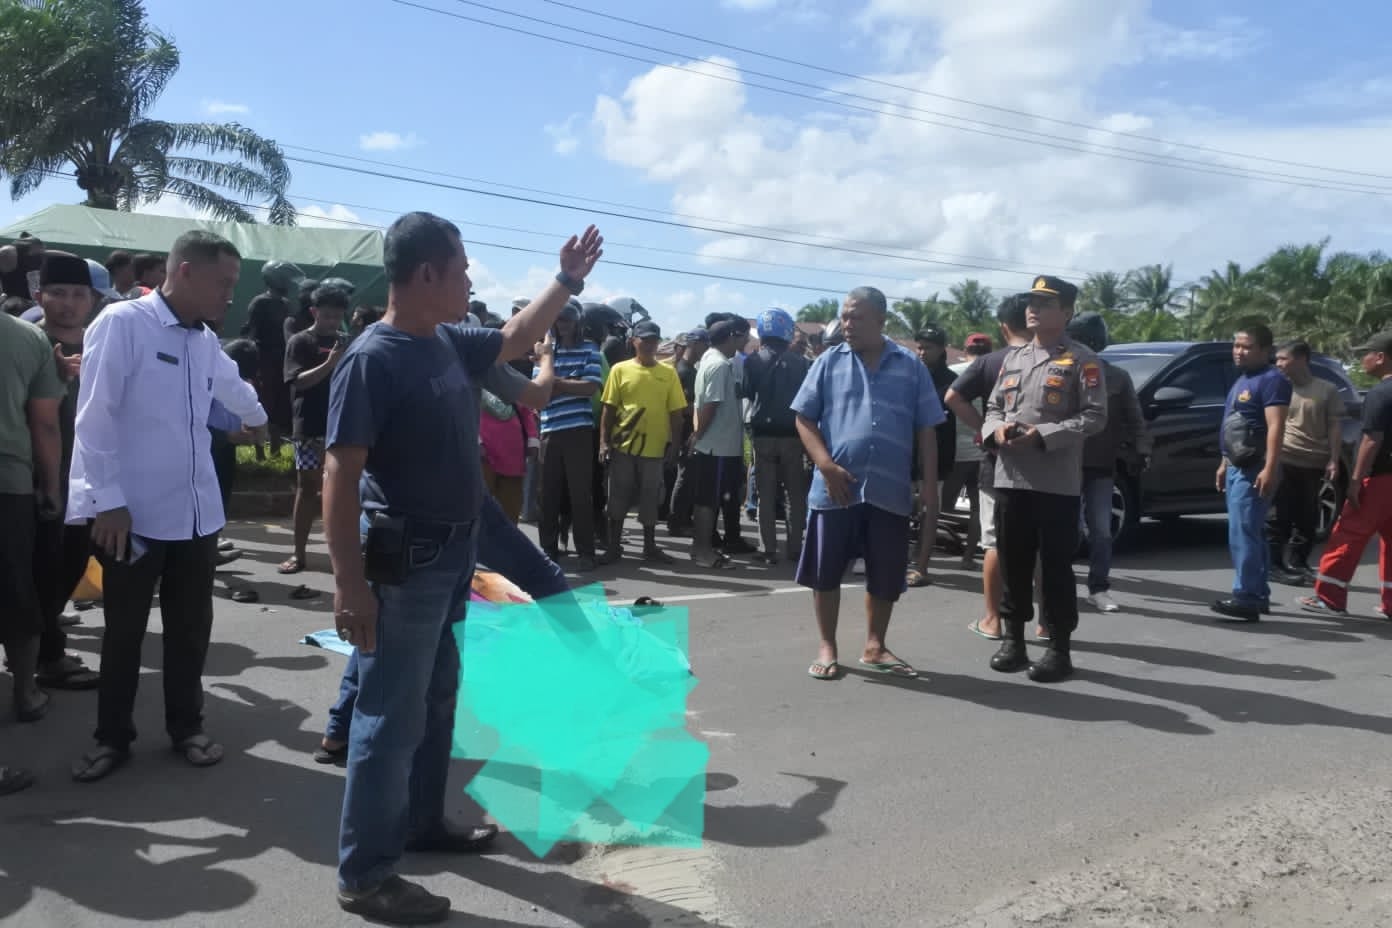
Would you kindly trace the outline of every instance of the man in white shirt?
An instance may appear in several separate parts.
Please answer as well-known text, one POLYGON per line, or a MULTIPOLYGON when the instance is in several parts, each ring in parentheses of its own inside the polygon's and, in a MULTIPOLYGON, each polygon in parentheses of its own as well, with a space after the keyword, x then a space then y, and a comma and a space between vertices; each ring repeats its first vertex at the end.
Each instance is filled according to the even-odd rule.
POLYGON ((74 765, 73 778, 85 782, 102 779, 125 763, 136 735, 133 713, 141 665, 141 650, 156 584, 161 589, 166 727, 176 752, 195 767, 219 763, 224 750, 203 732, 201 676, 211 631, 213 578, 218 538, 226 520, 211 453, 207 418, 214 399, 253 430, 265 426, 267 415, 206 322, 221 320, 240 274, 240 255, 232 244, 210 232, 194 231, 181 236, 171 249, 165 282, 143 298, 109 306, 86 331, 67 516, 68 523, 91 520, 93 546, 103 567, 105 630, 102 645, 96 747, 74 765))

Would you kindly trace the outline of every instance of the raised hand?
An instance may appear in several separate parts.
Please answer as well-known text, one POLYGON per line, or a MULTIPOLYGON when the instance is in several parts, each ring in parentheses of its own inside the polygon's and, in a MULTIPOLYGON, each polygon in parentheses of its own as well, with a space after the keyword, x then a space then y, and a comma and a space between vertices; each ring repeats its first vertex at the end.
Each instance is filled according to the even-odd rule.
POLYGON ((560 250, 560 264, 562 272, 568 277, 574 280, 584 280, 592 270, 603 253, 603 239, 596 226, 590 225, 581 236, 572 236, 560 250))

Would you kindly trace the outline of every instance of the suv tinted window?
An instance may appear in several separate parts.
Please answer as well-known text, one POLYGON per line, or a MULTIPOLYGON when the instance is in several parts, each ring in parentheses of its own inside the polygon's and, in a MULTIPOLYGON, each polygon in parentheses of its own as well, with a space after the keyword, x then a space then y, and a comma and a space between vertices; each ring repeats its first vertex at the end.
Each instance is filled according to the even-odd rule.
POLYGON ((1321 361, 1315 359, 1310 366, 1311 372, 1316 376, 1332 384, 1338 388, 1341 396, 1347 403, 1356 403, 1358 399, 1357 394, 1352 390, 1350 381, 1340 373, 1321 361))
POLYGON ((1220 406, 1225 403, 1228 389, 1226 370, 1229 362, 1221 358, 1210 357, 1197 359, 1183 366, 1167 377, 1164 386, 1181 388, 1194 393, 1193 406, 1220 406))

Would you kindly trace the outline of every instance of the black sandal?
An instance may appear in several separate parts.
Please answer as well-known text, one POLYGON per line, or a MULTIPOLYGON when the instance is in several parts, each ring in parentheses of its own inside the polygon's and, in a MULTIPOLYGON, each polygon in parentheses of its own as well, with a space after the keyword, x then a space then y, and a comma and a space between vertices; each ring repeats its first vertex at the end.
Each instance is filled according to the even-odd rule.
POLYGON ((0 796, 16 793, 33 786, 36 781, 35 775, 30 771, 23 768, 0 766, 0 796))
POLYGON ((64 655, 62 658, 40 666, 36 676, 37 683, 43 688, 77 691, 96 689, 100 683, 100 673, 84 666, 82 659, 72 655, 64 655))
POLYGON ((130 758, 129 749, 120 749, 106 745, 98 745, 95 749, 84 755, 72 768, 73 779, 79 782, 95 782, 105 778, 123 766, 130 758))
POLYGON ((195 767, 211 767, 221 762, 224 756, 224 750, 222 746, 213 741, 205 734, 197 734, 184 739, 173 745, 173 751, 183 757, 187 763, 195 767))
POLYGON ((346 743, 335 749, 326 748, 321 744, 312 755, 315 762, 319 764, 331 765, 345 767, 348 754, 348 747, 346 743))

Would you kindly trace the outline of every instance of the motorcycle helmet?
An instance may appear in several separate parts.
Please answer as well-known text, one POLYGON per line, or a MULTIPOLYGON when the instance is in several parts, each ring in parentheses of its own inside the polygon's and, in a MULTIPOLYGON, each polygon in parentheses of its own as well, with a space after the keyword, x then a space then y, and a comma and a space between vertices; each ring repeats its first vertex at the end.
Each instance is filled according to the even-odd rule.
POLYGON ((584 303, 580 317, 580 330, 581 338, 599 345, 603 344, 610 335, 626 332, 627 327, 617 311, 604 303, 584 303))
POLYGON ((608 306, 612 309, 631 327, 642 321, 650 320, 650 314, 638 301, 630 297, 619 297, 608 302, 608 306))
POLYGON ((295 265, 291 263, 277 260, 273 260, 263 265, 262 272, 263 281, 268 289, 274 293, 281 294, 288 294, 296 290, 307 276, 295 265))
POLYGON ((1085 312, 1074 317, 1069 323, 1066 329, 1068 337, 1086 346, 1096 352, 1101 352, 1106 348, 1109 342, 1108 328, 1105 319, 1097 312, 1085 312))
POLYGON ((757 334, 761 342, 770 339, 774 339, 790 343, 796 331, 796 325, 792 315, 779 308, 772 308, 761 313, 757 320, 756 328, 757 334))
POLYGON ((332 277, 321 280, 320 287, 339 289, 346 293, 350 298, 355 294, 356 286, 347 279, 339 277, 332 277))
POLYGON ((822 333, 823 343, 828 349, 844 342, 844 337, 841 331, 841 322, 839 317, 828 324, 822 333))

